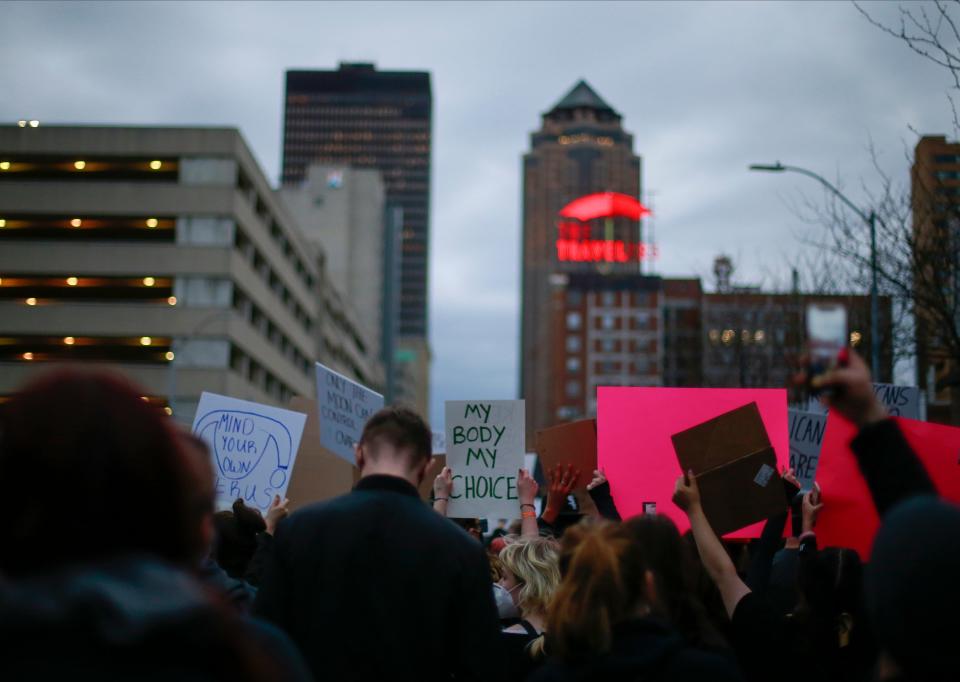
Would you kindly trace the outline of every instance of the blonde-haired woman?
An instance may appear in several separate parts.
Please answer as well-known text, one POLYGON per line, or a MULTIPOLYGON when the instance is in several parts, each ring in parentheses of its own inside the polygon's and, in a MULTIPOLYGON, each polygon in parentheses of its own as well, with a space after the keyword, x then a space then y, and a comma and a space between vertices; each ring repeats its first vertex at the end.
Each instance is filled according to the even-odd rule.
POLYGON ((523 680, 544 660, 543 634, 545 630, 547 610, 560 579, 558 545, 550 538, 538 537, 521 539, 507 545, 500 553, 501 577, 498 585, 509 594, 516 609, 516 617, 502 620, 504 627, 502 633, 505 657, 504 678, 510 680, 523 680))

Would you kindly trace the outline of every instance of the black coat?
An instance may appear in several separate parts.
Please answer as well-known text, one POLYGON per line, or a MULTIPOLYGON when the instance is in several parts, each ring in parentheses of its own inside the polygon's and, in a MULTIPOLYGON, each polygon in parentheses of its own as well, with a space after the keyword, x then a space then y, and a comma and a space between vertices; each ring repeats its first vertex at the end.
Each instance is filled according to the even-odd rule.
POLYGON ((272 552, 268 555, 254 612, 285 630, 300 648, 316 678, 332 680, 443 679, 495 679, 499 628, 488 564, 483 547, 460 528, 425 505, 412 484, 400 478, 376 475, 363 478, 350 494, 298 510, 278 526, 272 552))
POLYGON ((301 657, 289 639, 270 624, 239 618, 232 608, 188 573, 150 558, 130 556, 67 567, 54 573, 10 581, 0 580, 0 680, 186 680, 193 682, 264 680, 305 682, 311 678, 301 657))
MULTIPOLYGON (((648 618, 619 624, 614 629, 611 651, 606 655, 585 661, 577 665, 570 665, 555 661, 549 663, 531 676, 531 682, 636 682, 641 680, 645 682, 739 682, 741 678, 735 665, 726 658, 687 646, 679 635, 657 620, 648 618)), ((546 646, 549 652, 549 633, 546 646)))

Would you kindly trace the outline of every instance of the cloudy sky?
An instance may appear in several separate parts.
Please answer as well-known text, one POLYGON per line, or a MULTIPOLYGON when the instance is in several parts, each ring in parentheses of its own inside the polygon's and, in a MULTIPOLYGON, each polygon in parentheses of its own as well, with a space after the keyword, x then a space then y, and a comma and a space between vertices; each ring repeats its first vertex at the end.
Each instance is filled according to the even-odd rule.
MULTIPOLYGON (((801 194, 818 198, 816 187, 802 177, 747 173, 748 162, 777 160, 810 168, 841 182, 855 199, 861 182, 873 180, 867 145, 872 138, 886 170, 905 183, 909 179, 905 150, 916 142, 910 126, 926 134, 951 132, 944 74, 868 24, 849 3, 722 3, 431 2, 419 3, 108 3, 0 2, 0 121, 34 117, 46 123, 207 124, 239 126, 273 182, 279 174, 284 69, 335 67, 339 61, 374 61, 381 69, 422 69, 432 72, 435 102, 431 276, 431 337, 434 351, 432 414, 437 419, 446 399, 515 397, 517 385, 520 217, 520 159, 542 114, 581 77, 622 114, 644 160, 646 194, 654 210, 660 274, 707 276, 716 253, 732 253, 745 282, 767 277, 799 247, 797 236, 810 228, 790 208, 801 194)), ((896 18, 896 4, 866 5, 880 17, 896 18)))

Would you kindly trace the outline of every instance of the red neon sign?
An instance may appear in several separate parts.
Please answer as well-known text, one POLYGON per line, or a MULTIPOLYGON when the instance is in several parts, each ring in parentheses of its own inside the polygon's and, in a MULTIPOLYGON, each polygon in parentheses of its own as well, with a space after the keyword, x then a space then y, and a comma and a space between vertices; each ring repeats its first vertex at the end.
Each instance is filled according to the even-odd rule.
POLYGON ((557 239, 556 244, 558 260, 562 262, 630 262, 654 259, 658 255, 656 245, 650 245, 642 243, 632 243, 619 240, 602 240, 588 239, 584 240, 566 239, 557 239))
POLYGON ((576 199, 565 206, 560 212, 560 217, 571 218, 585 222, 593 219, 602 218, 624 217, 638 222, 643 217, 651 214, 650 210, 633 197, 625 194, 612 192, 603 192, 587 195, 576 199))

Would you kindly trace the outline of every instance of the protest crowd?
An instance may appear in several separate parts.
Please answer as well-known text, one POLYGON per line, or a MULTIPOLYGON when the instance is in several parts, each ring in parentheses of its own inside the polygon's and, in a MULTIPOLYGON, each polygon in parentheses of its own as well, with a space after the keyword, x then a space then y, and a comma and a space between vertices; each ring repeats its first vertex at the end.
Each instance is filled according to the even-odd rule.
MULTIPOLYGON (((867 366, 852 352, 847 363, 820 377, 828 407, 856 426, 851 448, 881 522, 869 556, 818 541, 818 517, 833 501, 815 485, 806 492, 789 469, 777 473, 785 510, 766 519, 761 536, 745 542, 721 539, 712 525, 705 478, 678 468, 672 499, 690 524, 683 534, 669 516, 653 512, 622 519, 604 470, 582 471, 571 465, 553 467, 542 485, 524 468, 516 476, 517 517, 484 535, 475 519, 447 518, 461 480, 452 466, 436 475, 428 502, 418 492, 432 464, 431 429, 419 415, 402 407, 385 407, 368 418, 355 451, 359 480, 349 493, 288 512, 289 501, 277 494, 266 513, 237 499, 228 510, 215 511, 214 475, 208 444, 144 401, 138 388, 106 372, 62 368, 31 382, 0 408, 0 475, 7 501, 7 534, 0 560, 0 679, 182 680, 409 680, 655 681, 935 681, 960 679, 957 615, 960 611, 960 507, 943 499, 899 427, 875 396, 867 366)), ((634 446, 642 463, 643 441, 634 446)))

